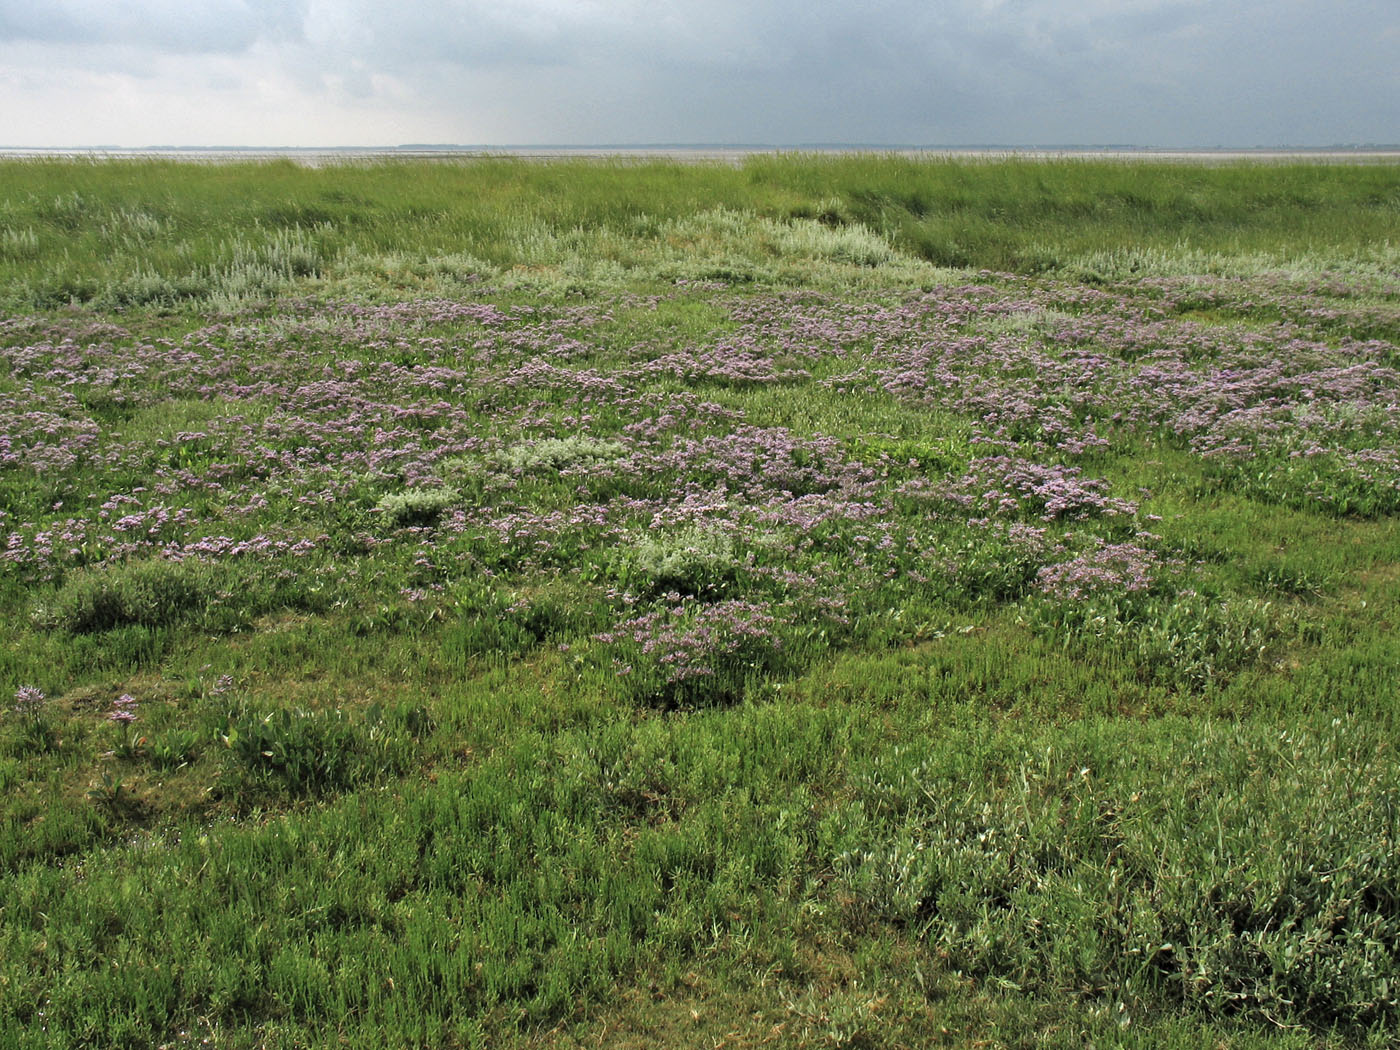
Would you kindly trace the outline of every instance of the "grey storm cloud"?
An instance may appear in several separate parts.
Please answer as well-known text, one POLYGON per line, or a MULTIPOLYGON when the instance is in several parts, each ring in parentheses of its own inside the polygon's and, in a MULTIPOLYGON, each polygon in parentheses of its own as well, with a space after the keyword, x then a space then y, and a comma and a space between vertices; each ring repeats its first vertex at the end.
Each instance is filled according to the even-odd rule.
POLYGON ((379 0, 0 0, 0 47, 27 48, 26 59, 95 74, 129 72, 141 57, 220 56, 230 84, 257 58, 260 79, 278 71, 310 100, 401 107, 406 127, 471 127, 514 141, 596 141, 1133 142, 1144 144, 1376 141, 1400 140, 1400 5, 1392 0, 869 0, 422 0, 409 4, 379 0))

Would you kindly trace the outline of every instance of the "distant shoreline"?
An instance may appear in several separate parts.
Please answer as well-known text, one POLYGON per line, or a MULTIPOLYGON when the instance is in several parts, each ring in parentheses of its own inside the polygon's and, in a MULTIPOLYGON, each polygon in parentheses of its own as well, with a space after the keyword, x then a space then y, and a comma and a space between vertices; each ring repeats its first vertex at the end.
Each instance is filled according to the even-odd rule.
POLYGON ((1212 163, 1255 161, 1267 163, 1314 162, 1336 164, 1400 163, 1400 145, 1357 148, 1273 148, 1167 149, 1119 147, 911 147, 861 145, 841 146, 655 146, 436 146, 299 148, 227 147, 68 148, 62 147, 0 147, 0 160, 40 159, 171 160, 195 163, 289 160, 312 167, 366 161, 409 159, 460 160, 498 157, 543 160, 586 159, 658 160, 740 163, 748 157, 790 154, 838 156, 860 154, 936 159, 1055 160, 1059 159, 1212 163))

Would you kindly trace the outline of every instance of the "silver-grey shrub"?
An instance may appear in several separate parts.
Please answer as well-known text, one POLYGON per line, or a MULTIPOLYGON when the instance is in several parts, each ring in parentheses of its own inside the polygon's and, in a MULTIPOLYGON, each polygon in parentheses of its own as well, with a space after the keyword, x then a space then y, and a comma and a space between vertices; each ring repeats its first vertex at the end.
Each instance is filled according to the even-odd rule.
POLYGON ((459 493, 452 487, 445 486, 436 488, 413 488, 384 495, 377 503, 375 508, 392 526, 428 525, 435 522, 459 500, 459 493))
POLYGON ((732 539, 727 533, 701 526, 691 526, 676 532, 643 535, 620 560, 625 582, 638 590, 658 592, 673 591, 697 595, 721 591, 736 578, 742 566, 732 539))
POLYGON ((496 463, 502 470, 526 474, 547 471, 560 471, 612 460, 622 455, 626 449, 618 441, 595 438, 583 435, 571 435, 563 438, 547 438, 515 445, 501 451, 496 458, 496 463))

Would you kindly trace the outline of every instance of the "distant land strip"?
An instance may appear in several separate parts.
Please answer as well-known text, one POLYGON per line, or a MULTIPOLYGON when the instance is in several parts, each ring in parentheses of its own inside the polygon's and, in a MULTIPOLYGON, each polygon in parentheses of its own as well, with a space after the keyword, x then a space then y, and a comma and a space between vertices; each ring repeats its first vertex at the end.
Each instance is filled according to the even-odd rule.
POLYGON ((1271 163, 1309 162, 1351 164, 1400 163, 1400 144, 1345 147, 1158 148, 1123 146, 886 146, 870 144, 758 145, 414 145, 388 147, 111 147, 0 147, 0 159, 172 160, 205 163, 271 160, 289 160, 312 167, 338 163, 395 159, 465 159, 496 157, 547 160, 572 159, 670 160, 682 162, 740 162, 751 156, 782 154, 874 154, 905 157, 1050 160, 1073 159, 1205 163, 1252 161, 1271 163))

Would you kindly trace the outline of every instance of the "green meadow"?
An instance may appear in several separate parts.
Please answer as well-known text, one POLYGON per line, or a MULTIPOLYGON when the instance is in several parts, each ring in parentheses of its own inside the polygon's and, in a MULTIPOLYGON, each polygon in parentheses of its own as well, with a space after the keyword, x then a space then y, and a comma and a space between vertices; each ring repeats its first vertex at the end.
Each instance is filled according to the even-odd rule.
POLYGON ((32 161, 0 163, 0 818, 0 1047, 585 1047, 1388 1047, 1400 1029, 1400 179, 1395 164, 1221 164, 791 155, 726 164, 504 159, 344 164, 32 161))

